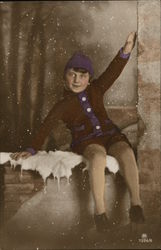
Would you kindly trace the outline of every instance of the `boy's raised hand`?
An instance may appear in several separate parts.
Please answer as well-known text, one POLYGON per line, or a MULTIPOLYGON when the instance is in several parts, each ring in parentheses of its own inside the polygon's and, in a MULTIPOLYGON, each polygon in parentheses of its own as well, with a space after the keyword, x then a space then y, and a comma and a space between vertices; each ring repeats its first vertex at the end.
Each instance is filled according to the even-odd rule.
POLYGON ((131 32, 128 36, 124 46, 123 49, 123 53, 126 54, 131 53, 131 52, 135 45, 136 37, 136 32, 131 32))

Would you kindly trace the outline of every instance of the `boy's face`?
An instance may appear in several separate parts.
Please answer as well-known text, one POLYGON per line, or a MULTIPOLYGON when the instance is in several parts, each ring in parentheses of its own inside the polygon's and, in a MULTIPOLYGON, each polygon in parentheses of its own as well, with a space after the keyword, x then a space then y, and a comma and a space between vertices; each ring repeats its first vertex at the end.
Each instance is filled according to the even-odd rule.
POLYGON ((65 77, 67 84, 68 88, 72 91, 76 93, 77 93, 81 92, 85 90, 89 84, 89 80, 90 76, 88 72, 84 73, 75 71, 73 68, 71 69, 69 69, 66 74, 65 77))

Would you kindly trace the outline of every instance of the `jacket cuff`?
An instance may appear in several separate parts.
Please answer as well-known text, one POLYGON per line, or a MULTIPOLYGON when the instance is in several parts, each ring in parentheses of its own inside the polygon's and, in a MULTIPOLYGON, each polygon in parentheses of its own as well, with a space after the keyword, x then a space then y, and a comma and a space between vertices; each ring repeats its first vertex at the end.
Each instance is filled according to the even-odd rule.
POLYGON ((120 56, 121 58, 128 59, 130 57, 130 53, 125 54, 124 52, 123 54, 123 47, 121 47, 120 52, 120 56))
POLYGON ((38 152, 32 148, 28 148, 25 150, 33 155, 34 155, 38 152))

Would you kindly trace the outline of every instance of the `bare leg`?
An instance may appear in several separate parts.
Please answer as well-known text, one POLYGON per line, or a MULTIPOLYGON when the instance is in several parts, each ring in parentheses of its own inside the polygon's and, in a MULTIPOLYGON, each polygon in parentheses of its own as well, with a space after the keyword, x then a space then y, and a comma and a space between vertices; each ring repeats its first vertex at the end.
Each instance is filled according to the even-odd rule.
POLYGON ((139 182, 138 169, 134 153, 130 146, 125 142, 123 141, 119 141, 119 142, 112 144, 108 151, 108 154, 114 157, 118 160, 120 167, 120 171, 121 173, 124 177, 128 188, 130 193, 131 201, 131 205, 141 205, 140 195, 139 188, 139 182))
POLYGON ((96 144, 92 144, 88 146, 87 147, 84 152, 84 157, 88 160, 89 166, 89 172, 90 180, 90 184, 94 199, 95 203, 95 214, 100 214, 105 213, 104 191, 105 187, 105 176, 106 156, 106 151, 104 147, 100 145, 96 144))

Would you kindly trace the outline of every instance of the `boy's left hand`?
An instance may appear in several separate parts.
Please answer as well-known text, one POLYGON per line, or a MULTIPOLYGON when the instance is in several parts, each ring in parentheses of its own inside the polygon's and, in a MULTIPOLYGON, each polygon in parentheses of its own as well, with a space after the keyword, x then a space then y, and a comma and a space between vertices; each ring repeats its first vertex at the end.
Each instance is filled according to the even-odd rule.
POLYGON ((135 45, 136 37, 136 32, 131 32, 128 36, 124 46, 123 49, 123 53, 126 54, 131 53, 131 52, 135 45))

